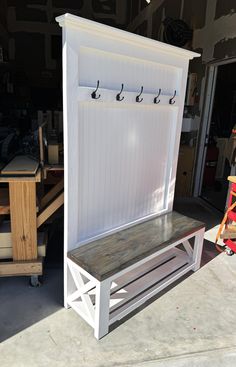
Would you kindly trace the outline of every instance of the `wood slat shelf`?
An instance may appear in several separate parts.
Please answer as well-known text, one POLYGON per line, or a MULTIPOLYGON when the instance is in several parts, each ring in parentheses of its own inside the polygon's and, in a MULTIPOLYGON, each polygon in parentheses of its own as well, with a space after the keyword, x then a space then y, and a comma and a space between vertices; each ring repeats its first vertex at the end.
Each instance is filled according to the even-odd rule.
POLYGON ((188 257, 183 251, 175 249, 176 256, 158 268, 152 271, 146 275, 138 279, 134 282, 127 286, 122 289, 125 293, 115 293, 112 295, 110 300, 111 304, 109 316, 109 324, 111 324, 118 320, 122 317, 126 315, 128 311, 134 309, 134 304, 146 299, 150 298, 150 292, 155 294, 156 290, 162 290, 172 282, 174 276, 177 279, 182 275, 186 273, 192 265, 188 261, 188 257), (112 306, 112 304, 118 297, 118 302, 112 306))

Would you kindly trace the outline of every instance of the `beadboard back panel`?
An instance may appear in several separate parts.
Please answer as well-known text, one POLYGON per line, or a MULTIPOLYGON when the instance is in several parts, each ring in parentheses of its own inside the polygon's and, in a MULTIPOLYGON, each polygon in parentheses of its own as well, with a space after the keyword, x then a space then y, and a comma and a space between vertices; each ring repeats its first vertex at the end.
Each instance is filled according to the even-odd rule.
POLYGON ((65 257, 68 251, 111 233, 172 210, 176 170, 189 58, 197 56, 197 54, 74 16, 67 14, 56 19, 63 28, 63 89, 64 135, 65 187, 65 257))
POLYGON ((171 124, 178 114, 178 108, 156 108, 148 105, 120 104, 109 103, 99 104, 95 102, 84 102, 79 105, 79 116, 80 132, 78 138, 78 169, 84 173, 79 176, 78 185, 79 189, 78 194, 82 193, 77 215, 78 227, 78 235, 81 242, 115 228, 120 227, 140 218, 152 216, 165 210, 168 205, 168 195, 169 185, 165 185, 170 179, 171 167, 168 163, 173 157, 173 145, 176 133, 176 126, 171 124), (162 161, 157 157, 165 157, 162 161))
POLYGON ((159 88, 161 88, 163 94, 171 95, 174 90, 179 91, 181 85, 182 69, 177 67, 164 65, 143 59, 127 56, 117 53, 113 53, 90 48, 80 47, 79 69, 78 73, 80 86, 94 87, 94 81, 100 80, 100 87, 106 89, 119 90, 122 82, 124 85, 124 91, 137 92, 142 84, 144 87, 144 92, 156 94, 159 88), (114 63, 115 65, 115 73, 114 70, 114 63))

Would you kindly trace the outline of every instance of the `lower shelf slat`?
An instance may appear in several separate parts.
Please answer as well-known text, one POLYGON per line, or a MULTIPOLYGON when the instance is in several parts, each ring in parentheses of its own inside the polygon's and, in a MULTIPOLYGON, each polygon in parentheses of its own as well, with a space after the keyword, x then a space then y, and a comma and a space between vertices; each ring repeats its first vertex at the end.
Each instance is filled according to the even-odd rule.
MULTIPOLYGON (((192 263, 188 263, 188 257, 182 250, 175 249, 176 253, 176 256, 157 268, 149 272, 145 275, 137 280, 125 286, 117 292, 111 295, 110 308, 110 324, 111 324, 125 316, 166 287, 193 268, 194 264, 192 263)), ((127 280, 129 275, 127 273, 127 280)))

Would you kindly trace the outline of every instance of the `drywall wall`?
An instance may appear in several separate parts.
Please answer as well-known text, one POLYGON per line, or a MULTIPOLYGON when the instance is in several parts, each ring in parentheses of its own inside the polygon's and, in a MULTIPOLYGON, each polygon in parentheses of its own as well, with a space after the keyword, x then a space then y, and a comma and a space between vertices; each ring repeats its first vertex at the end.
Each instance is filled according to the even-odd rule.
POLYGON ((152 0, 148 6, 142 8, 142 0, 132 0, 132 3, 136 3, 136 8, 139 7, 139 14, 132 18, 132 11, 130 21, 128 27, 129 31, 162 41, 163 27, 162 22, 167 16, 176 19, 181 19, 187 23, 193 30, 193 40, 186 47, 202 54, 200 58, 195 59, 190 62, 190 71, 198 74, 197 89, 200 98, 194 107, 195 118, 201 121, 200 128, 202 123, 202 116, 204 101, 204 95, 206 75, 206 66, 209 62, 236 57, 236 0, 196 0, 152 0))
POLYGON ((192 42, 193 49, 202 49, 202 61, 207 62, 211 61, 215 59, 220 59, 229 57, 236 56, 236 50, 235 46, 236 38, 236 2, 234 1, 235 8, 229 9, 228 7, 229 14, 224 14, 227 10, 223 7, 223 3, 228 3, 218 0, 212 0, 207 2, 205 24, 203 28, 195 29, 194 31, 193 44, 192 42), (220 10, 223 13, 220 16, 220 10))
POLYGON ((128 26, 128 30, 155 39, 162 40, 162 22, 167 16, 177 19, 183 19, 194 31, 192 44, 191 46, 193 50, 201 51, 202 55, 202 62, 206 63, 214 60, 236 56, 236 4, 235 0, 221 1, 223 0, 177 0, 173 2, 172 0, 152 0, 149 5, 142 9, 142 0, 132 0, 133 3, 139 4, 139 13, 136 17, 132 17, 132 10, 130 17, 130 22, 128 26))

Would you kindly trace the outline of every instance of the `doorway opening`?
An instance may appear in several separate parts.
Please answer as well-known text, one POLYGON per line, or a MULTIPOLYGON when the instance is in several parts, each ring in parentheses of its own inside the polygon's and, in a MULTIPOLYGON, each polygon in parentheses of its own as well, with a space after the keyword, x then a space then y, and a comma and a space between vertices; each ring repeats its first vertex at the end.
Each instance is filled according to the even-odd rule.
POLYGON ((208 120, 208 124, 204 141, 205 151, 205 163, 202 168, 202 182, 200 196, 210 204, 224 213, 226 203, 228 188, 228 183, 227 178, 232 172, 232 164, 234 157, 234 127, 236 127, 236 62, 215 66, 216 70, 215 75, 215 83, 213 88, 213 97, 210 103, 212 103, 208 120))

